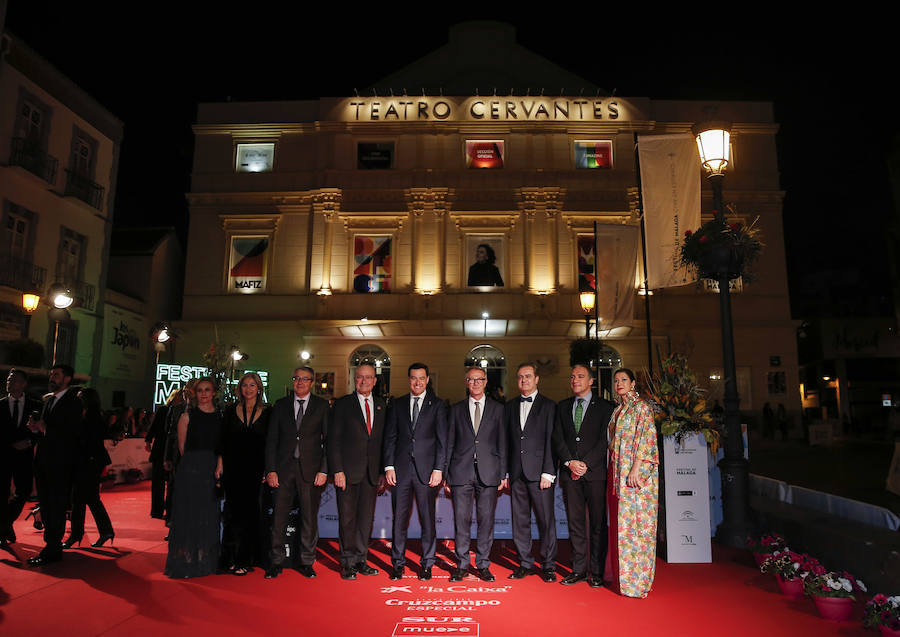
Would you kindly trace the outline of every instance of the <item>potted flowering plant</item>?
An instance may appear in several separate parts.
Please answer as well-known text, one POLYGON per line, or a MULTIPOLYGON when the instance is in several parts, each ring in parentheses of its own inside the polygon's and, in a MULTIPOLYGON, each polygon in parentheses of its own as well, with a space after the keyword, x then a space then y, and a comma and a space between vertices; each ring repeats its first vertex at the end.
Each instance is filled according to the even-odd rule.
POLYGON ((781 551, 776 551, 769 557, 765 559, 760 567, 761 572, 774 574, 782 594, 793 599, 800 599, 803 595, 803 580, 812 573, 823 573, 825 570, 817 559, 805 554, 798 553, 786 548, 781 551))
POLYGON ((879 627, 883 635, 900 635, 900 596, 896 596, 888 597, 882 594, 876 594, 865 606, 863 622, 864 626, 872 628, 879 627))
POLYGON ((786 547, 786 542, 785 538, 776 533, 762 535, 757 539, 751 536, 747 537, 746 542, 747 546, 751 551, 758 566, 762 565, 763 561, 777 551, 783 551, 786 547))
POLYGON ((716 427, 713 417, 707 408, 705 397, 706 391, 697 384, 696 377, 688 365, 686 357, 679 354, 672 354, 660 363, 660 372, 654 375, 648 382, 649 401, 654 412, 654 417, 662 436, 674 436, 676 443, 681 444, 683 438, 698 433, 702 434, 714 458, 720 442, 720 434, 716 427))
POLYGON ((855 599, 855 592, 866 592, 866 587, 862 582, 846 571, 840 572, 829 571, 812 573, 806 577, 803 584, 806 593, 812 597, 821 616, 829 621, 848 621, 852 612, 852 604, 855 599))
POLYGON ((761 253, 764 246, 760 239, 760 229, 756 226, 759 216, 748 226, 738 222, 728 223, 723 216, 716 214, 714 218, 701 225, 696 231, 686 230, 681 250, 681 263, 689 267, 696 269, 700 277, 718 279, 721 274, 727 274, 730 279, 741 277, 749 280, 751 273, 751 268, 761 253))

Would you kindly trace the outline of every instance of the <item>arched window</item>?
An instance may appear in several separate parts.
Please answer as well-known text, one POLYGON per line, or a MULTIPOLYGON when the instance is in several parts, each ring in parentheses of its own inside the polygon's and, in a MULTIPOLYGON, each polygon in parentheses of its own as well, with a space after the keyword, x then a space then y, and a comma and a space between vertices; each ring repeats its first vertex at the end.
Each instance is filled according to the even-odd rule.
POLYGON ((613 375, 614 371, 622 366, 621 356, 615 349, 604 344, 600 350, 599 359, 596 363, 597 369, 597 382, 598 392, 600 396, 609 400, 613 400, 615 395, 613 387, 613 375))
POLYGON ((355 371, 358 366, 365 364, 375 366, 376 374, 376 384, 372 394, 386 399, 390 392, 390 356, 380 347, 373 344, 367 344, 356 349, 351 355, 349 361, 350 372, 349 377, 349 391, 355 391, 355 371))
POLYGON ((506 361, 503 352, 494 346, 485 344, 474 347, 467 355, 465 361, 465 367, 480 367, 486 371, 488 383, 485 392, 488 396, 496 400, 505 401, 504 388, 506 373, 506 361))

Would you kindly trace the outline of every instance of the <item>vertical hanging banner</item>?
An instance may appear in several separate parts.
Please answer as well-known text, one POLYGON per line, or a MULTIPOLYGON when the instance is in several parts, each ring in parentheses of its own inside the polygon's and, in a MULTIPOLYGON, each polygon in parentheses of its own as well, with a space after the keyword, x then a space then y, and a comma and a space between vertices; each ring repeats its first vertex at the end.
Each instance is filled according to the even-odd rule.
POLYGON ((265 291, 266 285, 267 255, 269 244, 268 237, 262 236, 251 237, 241 236, 231 237, 228 290, 232 293, 260 293, 265 291))
POLYGON ((643 135, 638 137, 638 142, 646 238, 648 287, 652 289, 684 285, 695 281, 696 277, 681 264, 681 243, 686 230, 696 230, 700 224, 700 164, 695 141, 689 133, 673 135, 643 135))
POLYGON ((600 304, 598 312, 602 329, 631 325, 633 319, 634 293, 639 239, 638 228, 634 226, 616 226, 603 224, 598 226, 597 235, 597 247, 598 255, 594 256, 594 238, 592 234, 578 234, 576 241, 579 291, 593 291, 598 284, 600 304), (597 280, 594 279, 594 267, 595 257, 597 262, 597 280))

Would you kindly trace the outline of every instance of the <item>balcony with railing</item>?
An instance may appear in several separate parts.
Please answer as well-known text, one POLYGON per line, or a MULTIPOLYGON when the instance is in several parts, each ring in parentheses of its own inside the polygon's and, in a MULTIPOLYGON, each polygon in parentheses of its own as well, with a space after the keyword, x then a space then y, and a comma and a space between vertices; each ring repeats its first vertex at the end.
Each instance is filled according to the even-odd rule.
POLYGON ((0 285, 12 288, 23 292, 28 291, 42 291, 46 278, 46 269, 17 257, 9 255, 0 255, 0 285))
POLYGON ((58 166, 58 160, 39 148, 38 144, 26 138, 14 137, 11 141, 11 148, 9 162, 9 166, 19 166, 39 177, 51 185, 55 183, 58 166))
POLYGON ((101 211, 104 193, 104 188, 89 178, 70 169, 66 169, 66 179, 65 196, 72 196, 101 211))

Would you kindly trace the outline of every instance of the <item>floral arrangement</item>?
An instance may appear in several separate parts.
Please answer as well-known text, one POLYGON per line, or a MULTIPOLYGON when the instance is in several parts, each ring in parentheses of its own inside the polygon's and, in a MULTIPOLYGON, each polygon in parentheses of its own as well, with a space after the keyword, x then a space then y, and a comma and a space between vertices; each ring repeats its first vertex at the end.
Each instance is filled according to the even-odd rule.
POLYGON ((761 554, 770 554, 783 551, 786 547, 786 541, 784 537, 776 533, 761 535, 758 539, 751 536, 747 536, 746 543, 748 548, 751 552, 761 554))
POLYGON ((681 263, 691 268, 696 268, 702 278, 717 278, 718 274, 715 270, 726 264, 716 263, 724 256, 729 259, 729 276, 734 279, 740 276, 749 281, 752 277, 751 269, 765 247, 760 239, 761 233, 757 225, 759 216, 748 226, 738 222, 729 223, 717 215, 712 219, 703 224, 696 231, 686 230, 681 250, 681 263))
POLYGON ((703 435, 711 453, 715 456, 719 446, 721 436, 707 407, 705 398, 706 390, 698 385, 694 374, 688 366, 686 357, 679 354, 672 354, 660 363, 660 373, 654 374, 648 383, 648 394, 649 402, 653 410, 656 423, 662 435, 673 436, 679 444, 685 436, 699 433, 703 435))
POLYGON ((848 598, 855 599, 854 592, 866 592, 866 586, 847 571, 839 572, 830 572, 812 572, 805 578, 803 583, 805 592, 810 596, 827 597, 848 598))
POLYGON ((217 392, 215 397, 215 401, 218 406, 222 407, 234 401, 234 397, 228 386, 227 382, 232 363, 231 352, 228 348, 218 342, 210 343, 209 349, 201 356, 203 363, 207 368, 209 376, 215 379, 217 386, 217 392))
POLYGON ((792 580, 798 578, 805 579, 811 574, 824 573, 825 569, 818 560, 804 553, 797 553, 787 548, 775 552, 763 562, 760 568, 761 572, 775 574, 785 580, 792 580))
POLYGON ((876 594, 865 606, 863 622, 864 626, 872 628, 880 626, 885 626, 891 630, 900 631, 900 596, 896 596, 888 597, 882 594, 876 594))

